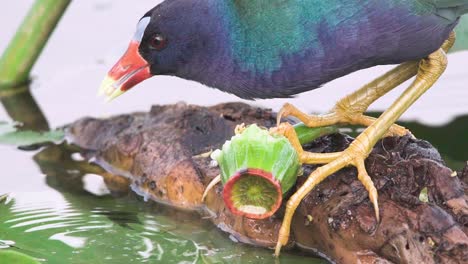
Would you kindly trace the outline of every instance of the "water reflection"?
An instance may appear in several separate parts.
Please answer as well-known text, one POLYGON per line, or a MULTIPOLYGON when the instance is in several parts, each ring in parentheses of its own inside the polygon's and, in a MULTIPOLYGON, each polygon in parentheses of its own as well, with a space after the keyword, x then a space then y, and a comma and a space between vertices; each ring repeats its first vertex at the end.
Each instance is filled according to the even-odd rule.
MULTIPOLYGON (((45 260, 49 263, 78 263, 84 259, 90 263, 143 263, 147 262, 168 263, 272 263, 276 261, 270 250, 255 248, 230 241, 227 237, 208 221, 203 220, 195 213, 177 211, 151 202, 145 202, 128 190, 128 181, 108 174, 98 167, 76 158, 79 150, 75 147, 63 144, 59 146, 51 145, 32 157, 46 176, 45 181, 52 190, 46 193, 14 193, 7 201, 0 202, 0 238, 11 243, 1 243, 28 255, 45 260), (100 175, 104 180, 101 187, 109 190, 109 194, 97 195, 85 189, 84 179, 89 175, 100 175)), ((325 263, 321 260, 294 254, 284 254, 280 261, 299 263, 325 263)))
POLYGON ((32 96, 28 84, 14 89, 9 89, 0 91, 0 101, 3 106, 11 119, 21 124, 20 128, 26 130, 45 131, 49 130, 48 122, 43 113, 41 109, 32 96))

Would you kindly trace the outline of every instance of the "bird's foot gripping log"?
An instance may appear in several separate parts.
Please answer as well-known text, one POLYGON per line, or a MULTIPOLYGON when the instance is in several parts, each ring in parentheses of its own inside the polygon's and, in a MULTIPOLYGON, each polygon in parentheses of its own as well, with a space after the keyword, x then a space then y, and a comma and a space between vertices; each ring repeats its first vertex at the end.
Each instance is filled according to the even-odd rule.
MULTIPOLYGON (((368 126, 353 142, 345 151, 337 153, 319 154, 304 152, 291 126, 285 122, 277 127, 277 132, 287 137, 299 153, 301 162, 313 164, 327 164, 313 171, 306 181, 292 196, 287 203, 283 222, 279 232, 275 254, 279 256, 281 247, 287 244, 289 239, 291 222, 295 211, 304 197, 319 183, 335 172, 347 166, 355 166, 358 170, 358 177, 369 193, 369 197, 374 207, 376 217, 379 221, 378 193, 366 170, 364 162, 378 140, 389 132, 399 134, 401 127, 393 125, 401 115, 423 94, 434 84, 446 69, 447 63, 446 50, 451 49, 456 37, 452 34, 441 48, 419 62, 415 80, 405 92, 375 121, 361 115, 360 120, 368 120, 370 124, 360 123, 368 126)), ((359 109, 365 110, 369 104, 399 84, 412 76, 412 63, 405 63, 363 88, 352 94, 350 98, 361 99, 367 102, 359 109), (379 81, 389 80, 393 78, 398 78, 392 85, 380 85, 379 81), (366 101, 365 95, 373 95, 377 96, 370 96, 370 100, 366 101), (380 87, 382 89, 378 97, 380 87)), ((337 116, 330 118, 333 122, 311 123, 306 122, 315 118, 311 119, 297 111, 290 111, 293 107, 287 106, 281 115, 293 115, 309 125, 319 125, 339 123, 337 116)), ((351 100, 351 107, 359 104, 359 100, 351 100)))

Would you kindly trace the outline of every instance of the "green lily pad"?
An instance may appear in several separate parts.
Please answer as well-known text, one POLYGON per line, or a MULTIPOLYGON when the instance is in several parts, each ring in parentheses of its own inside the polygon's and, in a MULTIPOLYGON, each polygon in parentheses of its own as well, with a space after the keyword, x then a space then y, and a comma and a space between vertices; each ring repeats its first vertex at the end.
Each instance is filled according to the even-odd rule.
POLYGON ((0 122, 0 144, 8 145, 21 146, 26 146, 44 143, 51 142, 58 142, 64 139, 64 131, 60 130, 49 131, 45 132, 27 131, 21 131, 16 129, 12 124, 4 122, 0 122))
POLYGON ((41 263, 34 258, 22 253, 16 251, 10 250, 0 250, 0 262, 6 264, 38 264, 41 263))

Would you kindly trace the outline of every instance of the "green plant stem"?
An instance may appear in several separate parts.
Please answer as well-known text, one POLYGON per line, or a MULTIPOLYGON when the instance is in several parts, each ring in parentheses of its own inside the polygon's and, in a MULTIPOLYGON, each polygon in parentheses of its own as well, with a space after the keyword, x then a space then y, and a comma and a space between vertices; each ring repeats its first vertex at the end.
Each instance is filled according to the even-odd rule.
POLYGON ((0 90, 14 89, 18 86, 25 84, 29 81, 29 76, 30 72, 46 43, 69 4, 72 0, 37 0, 28 13, 8 47, 0 60, 0 90))
POLYGON ((338 131, 338 127, 334 126, 311 128, 307 127, 304 123, 299 123, 294 126, 296 133, 301 144, 302 145, 309 143, 318 138, 325 135, 330 134, 337 133, 338 131))

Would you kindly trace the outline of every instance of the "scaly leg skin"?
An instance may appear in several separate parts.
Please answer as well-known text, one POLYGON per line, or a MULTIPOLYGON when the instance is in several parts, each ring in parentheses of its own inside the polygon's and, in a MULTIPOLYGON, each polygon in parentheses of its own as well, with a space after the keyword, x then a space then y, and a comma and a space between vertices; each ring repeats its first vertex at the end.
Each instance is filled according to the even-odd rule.
MULTIPOLYGON (((302 112, 290 104, 285 104, 278 114, 278 126, 283 117, 292 116, 297 118, 309 127, 319 127, 340 124, 362 125, 367 127, 376 121, 376 118, 370 117, 363 114, 373 102, 404 82, 408 80, 417 74, 419 66, 417 61, 413 61, 402 64, 342 99, 338 102, 329 114, 323 115, 309 115, 302 112)), ((408 134, 408 130, 401 126, 394 124, 390 128, 386 136, 402 136, 408 134)), ((455 42, 455 34, 453 31, 441 47, 447 53, 455 42)))
MULTIPOLYGON (((282 246, 287 244, 289 238, 291 221, 295 211, 302 200, 316 185, 332 174, 344 167, 352 165, 356 167, 358 171, 358 178, 363 184, 369 193, 370 199, 374 207, 377 220, 379 221, 379 210, 377 200, 377 191, 365 168, 364 161, 372 150, 373 146, 383 137, 402 114, 423 94, 434 84, 445 70, 447 65, 446 52, 442 48, 420 61, 415 81, 410 86, 388 109, 356 138, 346 150, 340 153, 324 154, 315 154, 309 162, 314 163, 328 163, 312 172, 306 181, 287 202, 285 214, 278 238, 275 254, 278 257, 282 246), (326 157, 322 159, 319 157, 326 157)), ((290 132, 284 134, 289 139, 293 138, 291 144, 296 145, 294 135, 290 132)), ((282 129, 280 125, 278 131, 290 131, 290 129, 282 129)), ((412 66, 408 63, 402 66, 404 67, 412 66)), ((301 156, 308 155, 302 152, 301 156)))
POLYGON ((294 128, 291 124, 287 123, 282 123, 276 127, 270 128, 270 133, 276 135, 281 135, 287 138, 298 154, 301 164, 325 164, 331 162, 336 159, 340 157, 341 153, 340 152, 330 153, 316 153, 308 152, 304 151, 294 128))
MULTIPOLYGON (((340 100, 333 108, 330 113, 323 115, 309 115, 302 112, 294 106, 290 104, 285 104, 278 114, 278 124, 283 117, 291 116, 295 117, 309 127, 319 127, 339 124, 362 125, 367 127, 375 121, 375 118, 370 117, 363 114, 373 102, 394 88, 416 75, 417 69, 417 62, 408 62, 398 66, 392 70, 356 91, 340 100)), ((410 132, 402 126, 394 125, 390 128, 388 136, 396 135, 401 136, 410 132)))

